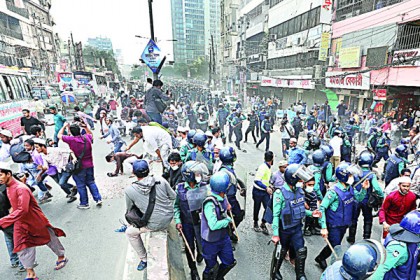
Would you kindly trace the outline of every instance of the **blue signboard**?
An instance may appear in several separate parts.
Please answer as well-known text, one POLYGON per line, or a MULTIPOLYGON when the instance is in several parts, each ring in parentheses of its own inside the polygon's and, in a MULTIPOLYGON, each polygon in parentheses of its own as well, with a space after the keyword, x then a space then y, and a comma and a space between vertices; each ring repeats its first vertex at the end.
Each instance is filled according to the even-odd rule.
POLYGON ((161 51, 154 41, 151 38, 150 40, 146 46, 141 56, 142 59, 149 68, 151 69, 153 73, 158 73, 159 71, 159 67, 162 61, 161 51))

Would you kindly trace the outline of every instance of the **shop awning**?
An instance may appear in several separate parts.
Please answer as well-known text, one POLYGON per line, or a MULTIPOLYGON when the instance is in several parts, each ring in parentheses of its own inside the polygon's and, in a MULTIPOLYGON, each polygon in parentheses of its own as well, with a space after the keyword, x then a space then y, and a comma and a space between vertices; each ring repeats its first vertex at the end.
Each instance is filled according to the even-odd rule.
POLYGON ((334 109, 338 106, 338 102, 339 100, 337 94, 333 91, 329 89, 325 89, 320 91, 325 93, 330 106, 333 110, 334 107, 334 109))

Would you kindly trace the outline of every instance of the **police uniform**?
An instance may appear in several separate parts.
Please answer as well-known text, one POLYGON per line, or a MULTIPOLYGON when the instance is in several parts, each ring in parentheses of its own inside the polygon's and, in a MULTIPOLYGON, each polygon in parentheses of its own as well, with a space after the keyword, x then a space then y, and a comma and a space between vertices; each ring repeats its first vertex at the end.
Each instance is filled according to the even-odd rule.
POLYGON ((211 275, 213 271, 220 270, 234 265, 235 263, 232 247, 228 232, 229 223, 232 221, 226 214, 228 204, 227 199, 213 193, 203 202, 203 212, 201 215, 201 232, 203 255, 206 265, 204 271, 204 275, 211 275), (221 264, 218 268, 217 256, 221 260, 221 264))
POLYGON ((341 152, 341 160, 346 162, 350 163, 351 161, 352 145, 348 136, 347 136, 343 139, 343 143, 340 148, 341 152))
MULTIPOLYGON (((322 229, 328 228, 328 238, 333 248, 338 245, 340 245, 348 227, 352 224, 352 218, 355 210, 354 203, 355 200, 360 202, 366 197, 366 190, 363 188, 359 191, 350 186, 345 185, 344 183, 339 182, 332 187, 332 188, 328 190, 321 204, 320 209, 322 216, 320 220, 322 229)), ((318 256, 315 261, 320 262, 325 261, 332 253, 330 247, 326 245, 318 256)))
MULTIPOLYGON (((174 205, 174 219, 176 224, 182 224, 182 231, 193 253, 195 250, 195 242, 197 245, 197 256, 202 254, 201 242, 200 223, 199 213, 201 212, 202 203, 209 193, 209 187, 204 183, 197 184, 193 189, 187 182, 176 185, 177 187, 176 192, 177 194, 174 205)), ((189 267, 192 271, 197 269, 196 265, 188 250, 186 253, 189 267)))
POLYGON ((226 124, 226 118, 228 117, 229 113, 225 108, 219 108, 216 114, 216 118, 218 122, 220 128, 224 131, 224 127, 226 124))
POLYGON ((230 114, 227 118, 227 123, 229 124, 228 137, 228 141, 231 143, 232 142, 233 128, 234 125, 232 123, 234 118, 236 114, 236 112, 234 112, 230 114))
POLYGON ((375 273, 368 279, 377 280, 413 280, 417 279, 417 261, 419 256, 420 250, 420 243, 408 243, 400 241, 394 240, 390 234, 388 234, 384 242, 384 246, 386 247, 387 256, 384 264, 380 265, 375 273))
POLYGON ((367 146, 368 150, 373 151, 371 152, 376 151, 376 147, 378 142, 378 137, 376 133, 375 133, 369 137, 367 142, 367 146))
POLYGON ((213 160, 213 154, 209 151, 203 148, 202 152, 201 150, 200 152, 197 147, 189 151, 187 157, 186 156, 186 161, 195 161, 199 162, 204 163, 209 171, 210 172, 212 172, 214 163, 213 160))
POLYGON ((386 163, 384 181, 386 186, 394 179, 398 177, 399 177, 400 173, 406 166, 406 161, 404 158, 400 157, 396 154, 392 154, 389 158, 386 163))
POLYGON ((237 191, 237 183, 238 185, 236 174, 233 168, 233 166, 229 165, 222 164, 221 168, 218 170, 221 171, 226 172, 229 176, 230 179, 230 183, 226 194, 227 196, 228 201, 231 206, 231 211, 234 217, 234 221, 237 228, 242 221, 244 216, 244 212, 241 208, 239 202, 238 202, 236 197, 237 191))
POLYGON ((312 115, 311 115, 307 117, 305 121, 305 126, 306 126, 308 130, 313 130, 316 123, 317 122, 315 117, 312 115))
MULTIPOLYGON (((372 208, 368 206, 368 200, 370 195, 372 191, 376 192, 379 196, 383 198, 384 194, 379 184, 375 173, 371 171, 368 167, 362 167, 362 176, 359 178, 355 178, 356 183, 357 182, 366 176, 367 176, 366 180, 368 180, 370 184, 367 190, 367 194, 364 199, 360 202, 355 204, 355 211, 353 216, 353 220, 352 224, 349 229, 349 237, 348 241, 353 243, 356 235, 358 219, 362 211, 364 219, 363 234, 363 239, 370 239, 371 235, 373 221, 372 208)), ((362 182, 355 186, 356 190, 360 192, 362 188, 362 182)))
POLYGON ((319 167, 314 165, 310 165, 309 168, 314 174, 315 183, 314 188, 314 190, 318 198, 318 200, 322 200, 323 198, 323 191, 325 195, 326 190, 325 187, 325 183, 324 179, 322 175, 322 167, 319 167))
POLYGON ((266 147, 265 151, 269 151, 270 139, 270 133, 272 129, 272 126, 269 120, 265 119, 264 119, 261 124, 261 138, 257 144, 256 147, 258 148, 261 143, 265 140, 266 140, 266 147))
POLYGON ((375 152, 376 152, 375 158, 373 164, 374 165, 375 165, 383 158, 385 161, 388 160, 389 156, 390 155, 388 155, 391 144, 391 140, 387 137, 384 134, 378 141, 377 143, 375 152))
POLYGON ((188 143, 187 144, 183 146, 180 148, 180 152, 181 160, 185 163, 187 161, 187 157, 191 150, 195 148, 194 147, 192 144, 188 143))
POLYGON ((284 184, 281 188, 275 191, 273 199, 273 223, 272 227, 274 236, 280 236, 280 243, 282 247, 280 254, 280 260, 284 259, 291 246, 295 251, 297 256, 296 261, 296 266, 295 266, 297 277, 304 275, 304 262, 306 258, 307 250, 304 243, 302 228, 302 222, 305 217, 308 216, 312 217, 312 211, 308 210, 305 210, 305 194, 302 188, 296 188, 293 191, 288 184, 284 184))
POLYGON ((323 196, 325 196, 327 189, 327 187, 330 182, 334 182, 333 171, 334 170, 333 165, 329 160, 327 160, 323 163, 321 171, 322 178, 324 181, 324 188, 321 184, 320 186, 321 192, 323 196))
POLYGON ((242 128, 242 123, 246 118, 245 116, 241 114, 239 116, 236 113, 232 120, 233 131, 235 135, 235 143, 236 147, 240 150, 240 142, 241 142, 243 137, 242 128))

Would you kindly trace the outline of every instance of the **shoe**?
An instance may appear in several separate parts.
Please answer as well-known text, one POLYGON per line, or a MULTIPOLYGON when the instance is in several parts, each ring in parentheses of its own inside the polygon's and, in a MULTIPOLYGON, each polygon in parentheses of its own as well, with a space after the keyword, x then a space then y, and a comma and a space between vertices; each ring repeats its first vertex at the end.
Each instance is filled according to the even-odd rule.
POLYGON ((325 270, 327 268, 327 264, 326 260, 322 260, 318 257, 316 257, 315 260, 317 262, 321 269, 325 270))
POLYGON ((42 204, 50 202, 51 201, 50 197, 49 199, 45 193, 39 200, 39 204, 42 204))
POLYGON ((47 192, 46 193, 47 198, 52 198, 53 196, 51 193, 47 192))
POLYGON ((77 208, 82 210, 86 210, 91 208, 90 207, 87 203, 87 205, 83 205, 79 204, 81 205, 77 205, 77 208))
POLYGON ((143 271, 147 266, 147 262, 141 261, 138 266, 137 269, 139 271, 143 271))
POLYGON ((254 224, 253 228, 255 232, 260 232, 261 231, 259 226, 257 222, 254 222, 254 224))
POLYGON ((102 207, 102 200, 100 200, 96 202, 96 206, 100 207, 101 205, 102 207))
POLYGON ((304 233, 305 236, 311 236, 312 234, 310 230, 305 230, 304 233))
POLYGON ((266 235, 269 235, 269 233, 267 228, 265 224, 261 223, 260 228, 261 228, 261 232, 266 235))
POLYGON ((11 268, 17 268, 19 266, 19 262, 11 264, 11 268))
POLYGON ((114 230, 114 232, 121 233, 126 231, 127 227, 127 225, 123 225, 119 228, 114 230))
POLYGON ((75 187, 74 186, 71 190, 70 196, 71 196, 75 197, 76 196, 78 192, 77 193, 77 188, 75 187))
POLYGON ((197 263, 201 263, 203 260, 203 256, 199 253, 198 252, 196 259, 197 263))
POLYGON ((238 239, 236 235, 232 233, 231 237, 230 235, 231 242, 236 244, 237 242, 238 244, 238 239))
POLYGON ((77 200, 77 198, 72 196, 70 196, 68 201, 67 202, 67 203, 71 203, 77 200))

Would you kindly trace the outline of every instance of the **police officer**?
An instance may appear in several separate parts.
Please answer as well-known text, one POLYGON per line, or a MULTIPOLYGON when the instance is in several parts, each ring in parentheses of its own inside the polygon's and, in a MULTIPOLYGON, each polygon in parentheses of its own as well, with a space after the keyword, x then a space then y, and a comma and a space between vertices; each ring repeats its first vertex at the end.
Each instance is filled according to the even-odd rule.
POLYGON ((340 148, 341 158, 341 160, 346 162, 351 163, 352 144, 350 140, 350 138, 345 132, 343 135, 342 133, 343 142, 340 148))
POLYGON ((235 135, 235 144, 239 151, 240 150, 241 150, 240 146, 240 142, 241 142, 243 137, 242 126, 243 121, 247 118, 242 114, 240 109, 237 109, 236 113, 233 118, 231 123, 233 127, 233 131, 235 135))
MULTIPOLYGON (((234 163, 236 160, 236 154, 234 148, 230 147, 225 147, 219 150, 219 157, 222 163, 222 167, 218 170, 228 174, 230 179, 230 183, 228 189, 226 193, 228 201, 231 206, 231 211, 233 215, 236 228, 241 223, 244 217, 245 212, 241 208, 237 200, 236 195, 238 188, 240 188, 234 168, 234 163)), ((232 234, 231 237, 232 242, 237 242, 238 240, 236 235, 232 234)), ((246 190, 241 188, 241 195, 244 195, 246 190)))
POLYGON ((381 264, 370 279, 375 280, 414 280, 418 278, 416 277, 417 271, 417 265, 420 248, 420 213, 418 209, 410 212, 402 219, 401 223, 392 225, 386 238, 384 244, 386 248, 387 256, 385 263, 381 264))
POLYGON ((382 158, 386 161, 387 161, 389 157, 389 153, 391 144, 391 140, 389 137, 389 131, 388 131, 384 133, 383 134, 379 139, 376 146, 376 153, 375 158, 372 165, 374 167, 376 167, 377 163, 379 163, 382 158))
POLYGON ((305 121, 305 125, 309 132, 310 131, 311 131, 315 129, 316 128, 315 126, 317 122, 317 121, 314 115, 314 110, 311 110, 309 115, 306 119, 305 121))
POLYGON ((395 149, 395 153, 391 154, 391 155, 387 161, 385 167, 385 174, 384 178, 385 186, 389 186, 387 185, 394 179, 398 177, 401 172, 402 169, 406 168, 406 164, 408 163, 407 159, 408 153, 408 149, 406 145, 400 145, 395 149))
MULTIPOLYGON (((207 173, 202 164, 192 161, 187 161, 182 168, 182 176, 185 182, 177 184, 176 194, 177 194, 174 205, 174 219, 178 230, 183 232, 193 255, 196 249, 195 242, 197 245, 197 263, 203 261, 201 244, 200 223, 199 214, 201 211, 202 203, 209 193, 209 190, 206 183, 202 182, 201 177, 207 173)), ((196 264, 188 249, 186 253, 189 267, 191 271, 191 279, 196 280, 200 279, 196 264)))
POLYGON ((322 171, 323 165, 326 160, 326 155, 324 151, 320 149, 319 149, 314 152, 312 156, 313 164, 309 166, 309 170, 313 171, 315 181, 314 190, 317 195, 318 199, 318 200, 322 200, 323 196, 326 192, 324 176, 323 177, 322 171))
POLYGON ((273 199, 273 233, 272 240, 276 245, 279 241, 281 245, 280 258, 276 266, 276 275, 275 279, 279 280, 283 279, 279 270, 282 263, 291 245, 296 253, 296 261, 295 265, 296 279, 301 280, 306 280, 305 270, 305 262, 307 255, 307 249, 304 245, 302 226, 302 221, 306 216, 315 217, 320 217, 321 213, 317 210, 313 211, 305 210, 305 195, 302 186, 302 180, 307 181, 311 179, 301 175, 300 171, 303 166, 296 164, 292 164, 287 167, 284 175, 286 183, 280 188, 275 191, 273 199))
POLYGON ((371 129, 371 135, 368 139, 367 144, 367 149, 372 152, 376 154, 376 149, 377 143, 379 139, 380 136, 377 136, 382 134, 382 132, 379 132, 377 128, 376 129, 375 127, 371 129))
POLYGON ((260 125, 257 123, 259 123, 257 115, 256 115, 254 110, 252 110, 250 115, 249 113, 248 116, 249 125, 245 133, 245 139, 244 143, 247 143, 248 137, 248 135, 251 131, 252 136, 254 140, 254 144, 258 143, 257 142, 255 135, 255 130, 258 125, 260 125))
POLYGON ((256 148, 258 148, 261 143, 265 140, 266 142, 266 147, 265 151, 269 151, 270 141, 270 134, 272 131, 272 125, 269 119, 269 117, 267 114, 261 124, 261 138, 257 144, 256 143, 256 148))
POLYGON ((196 147, 189 151, 189 152, 186 158, 186 161, 190 161, 190 160, 204 163, 209 171, 212 172, 213 168, 213 153, 205 149, 205 146, 207 141, 207 137, 204 133, 200 132, 198 132, 194 135, 193 139, 193 143, 197 146, 196 147))
POLYGON ((227 118, 227 122, 229 126, 228 137, 228 139, 229 143, 233 143, 232 142, 233 126, 234 127, 232 123, 236 114, 236 108, 232 108, 232 112, 231 113, 227 118))
MULTIPOLYGON (((357 181, 355 187, 357 191, 360 191, 362 188, 363 181, 368 180, 370 185, 367 190, 367 194, 365 198, 360 202, 355 204, 356 209, 353 218, 353 222, 349 229, 349 235, 347 241, 352 244, 355 242, 355 238, 357 229, 357 224, 360 213, 362 212, 364 218, 363 233, 363 239, 369 239, 371 235, 373 221, 373 217, 372 213, 373 209, 372 207, 368 205, 368 200, 369 196, 373 191, 376 192, 379 197, 384 198, 384 194, 379 184, 375 173, 371 169, 372 164, 373 160, 373 155, 369 151, 365 150, 360 155, 358 160, 358 164, 362 169, 362 173, 359 178, 356 178, 357 181)), ((379 207, 380 205, 376 206, 379 207)))
POLYGON ((187 134, 187 144, 183 146, 181 146, 180 151, 181 160, 186 163, 186 159, 189 152, 195 147, 193 143, 193 137, 195 136, 196 132, 196 130, 189 130, 187 134))
POLYGON ((366 279, 377 269, 379 265, 383 263, 386 258, 385 247, 377 241, 372 239, 367 239, 351 246, 344 254, 342 260, 338 260, 328 267, 321 276, 320 280, 345 280, 349 279, 356 280, 361 280, 366 279))
POLYGON ((324 145, 319 146, 324 152, 326 154, 326 158, 322 165, 322 174, 324 181, 325 185, 324 192, 322 190, 322 185, 321 187, 321 191, 324 197, 327 187, 329 183, 335 181, 334 176, 333 178, 334 173, 334 170, 332 162, 330 161, 332 156, 333 156, 334 151, 332 147, 328 144, 324 145))
POLYGON ((196 129, 197 121, 197 117, 196 113, 190 105, 187 105, 186 110, 186 114, 188 118, 189 122, 189 125, 190 129, 196 129))
POLYGON ((198 112, 197 126, 199 130, 200 128, 202 131, 206 131, 208 129, 209 123, 208 113, 201 109, 198 112))
MULTIPOLYGON (((352 186, 354 183, 354 177, 351 172, 350 165, 345 162, 341 162, 336 169, 335 176, 338 181, 332 188, 328 190, 321 204, 320 209, 322 213, 321 222, 321 235, 329 240, 333 248, 334 247, 340 244, 348 228, 352 223, 352 219, 355 208, 354 205, 354 200, 361 201, 366 197, 366 190, 369 186, 369 181, 363 182, 361 191, 354 190, 352 186)), ((325 246, 315 260, 323 270, 327 267, 326 259, 332 254, 331 250, 329 246, 325 246)))
POLYGON ((257 128, 257 137, 258 137, 262 124, 263 120, 264 120, 266 115, 267 115, 266 107, 262 106, 261 105, 259 110, 258 111, 258 115, 257 113, 259 120, 259 126, 257 128))
POLYGON ((229 114, 229 111, 225 108, 223 104, 219 104, 218 107, 218 109, 216 113, 216 119, 218 123, 218 125, 224 132, 224 128, 226 124, 227 118, 229 114))
POLYGON ((201 232, 203 255, 206 265, 206 266, 203 272, 203 280, 211 280, 222 279, 236 264, 228 232, 228 227, 232 220, 227 215, 229 205, 225 195, 230 183, 229 175, 224 172, 216 172, 210 179, 211 194, 203 201, 203 212, 201 215, 201 232), (220 267, 217 258, 218 256, 221 262, 220 267))
POLYGON ((295 132, 295 136, 297 140, 298 140, 300 132, 303 131, 302 120, 300 116, 301 114, 301 112, 297 112, 296 116, 294 118, 291 123, 295 132))

